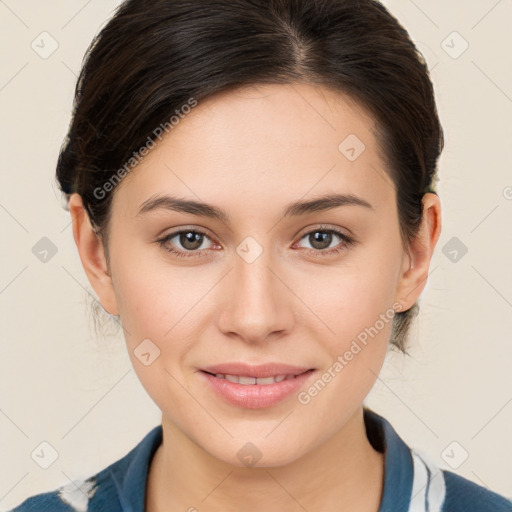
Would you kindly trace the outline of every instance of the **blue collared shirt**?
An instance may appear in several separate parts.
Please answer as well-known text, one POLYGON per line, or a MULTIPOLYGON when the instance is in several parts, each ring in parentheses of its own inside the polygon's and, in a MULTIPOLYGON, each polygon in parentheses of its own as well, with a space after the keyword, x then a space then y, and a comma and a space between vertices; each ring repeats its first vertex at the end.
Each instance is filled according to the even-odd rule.
MULTIPOLYGON (((409 448, 396 432, 388 421, 370 409, 364 408, 364 419, 368 437, 374 448, 385 454, 384 486, 379 512, 512 512, 512 501, 454 473, 436 466, 427 456, 409 448)), ((157 425, 125 456, 86 480, 70 483, 55 490, 30 497, 10 512, 144 512, 147 475, 152 458, 162 441, 162 425, 157 425)))

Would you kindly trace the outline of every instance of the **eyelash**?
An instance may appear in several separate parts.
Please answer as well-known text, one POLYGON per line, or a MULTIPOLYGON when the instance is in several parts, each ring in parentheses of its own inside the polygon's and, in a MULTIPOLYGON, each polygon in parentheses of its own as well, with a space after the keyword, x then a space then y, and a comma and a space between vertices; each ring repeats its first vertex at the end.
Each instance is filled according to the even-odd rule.
MULTIPOLYGON (((313 233, 319 232, 326 233, 333 233, 342 239, 343 243, 341 243, 334 248, 321 250, 307 249, 306 250, 313 253, 314 257, 321 257, 330 255, 341 252, 346 248, 354 244, 355 240, 335 229, 329 229, 321 227, 310 231, 301 236, 300 240, 313 233)), ((157 243, 166 251, 180 258, 189 258, 200 257, 203 250, 187 251, 182 251, 170 248, 166 244, 169 240, 182 233, 188 233, 190 232, 202 235, 210 239, 209 235, 200 229, 195 228, 193 229, 186 229, 174 232, 158 240, 157 243)))

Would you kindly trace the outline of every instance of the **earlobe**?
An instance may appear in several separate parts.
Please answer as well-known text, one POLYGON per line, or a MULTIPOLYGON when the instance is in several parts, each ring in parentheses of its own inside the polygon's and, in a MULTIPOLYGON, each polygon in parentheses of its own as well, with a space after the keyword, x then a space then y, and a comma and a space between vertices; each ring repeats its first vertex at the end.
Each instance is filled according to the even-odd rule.
POLYGON ((433 253, 441 232, 442 225, 441 218, 441 206, 439 198, 435 193, 426 193, 423 197, 423 215, 421 224, 416 237, 411 243, 408 253, 404 257, 399 280, 396 292, 396 298, 402 305, 402 310, 404 311, 410 308, 416 301, 421 294, 426 285, 428 277, 430 264, 433 253))
POLYGON ((118 315, 118 307, 114 291, 111 275, 108 268, 107 261, 101 237, 95 231, 91 222, 88 214, 83 205, 82 199, 79 194, 75 193, 70 196, 69 203, 69 209, 72 220, 73 228, 73 236, 78 249, 81 261, 88 278, 99 298, 100 302, 105 310, 112 315, 118 315))

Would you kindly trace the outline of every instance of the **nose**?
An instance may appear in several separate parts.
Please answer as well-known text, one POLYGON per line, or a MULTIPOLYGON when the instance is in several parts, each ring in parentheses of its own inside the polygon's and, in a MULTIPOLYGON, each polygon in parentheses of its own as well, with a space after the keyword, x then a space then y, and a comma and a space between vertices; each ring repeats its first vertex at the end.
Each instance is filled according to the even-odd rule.
POLYGON ((248 343, 260 343, 271 337, 278 337, 290 332, 295 320, 294 309, 297 305, 297 299, 286 283, 285 266, 279 263, 278 257, 262 247, 258 248, 253 242, 252 246, 241 244, 233 258, 233 267, 229 275, 224 278, 226 282, 223 291, 222 307, 219 317, 219 327, 224 334, 241 339, 248 343), (261 253, 254 259, 254 251, 261 253))

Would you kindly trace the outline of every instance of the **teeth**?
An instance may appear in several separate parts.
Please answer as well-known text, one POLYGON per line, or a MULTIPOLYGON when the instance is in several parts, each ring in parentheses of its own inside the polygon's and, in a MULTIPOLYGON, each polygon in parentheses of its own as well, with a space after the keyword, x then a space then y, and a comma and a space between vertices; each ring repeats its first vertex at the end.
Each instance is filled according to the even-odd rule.
POLYGON ((283 375, 273 376, 262 378, 258 378, 243 376, 226 375, 222 374, 216 374, 215 376, 229 381, 235 383, 246 385, 252 385, 256 384, 261 385, 265 385, 282 382, 283 380, 287 380, 292 379, 296 376, 292 375, 283 375))

